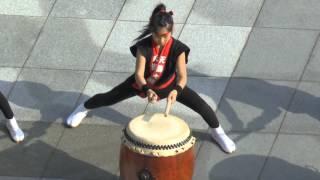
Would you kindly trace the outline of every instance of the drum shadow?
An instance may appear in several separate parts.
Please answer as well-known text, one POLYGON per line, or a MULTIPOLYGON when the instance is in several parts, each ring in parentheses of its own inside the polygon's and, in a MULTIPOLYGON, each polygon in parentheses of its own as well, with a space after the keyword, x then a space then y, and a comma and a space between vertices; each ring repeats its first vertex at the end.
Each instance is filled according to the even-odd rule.
MULTIPOLYGON (((95 166, 87 162, 82 161, 75 158, 71 155, 53 146, 55 137, 45 137, 39 138, 38 135, 34 129, 25 130, 28 135, 24 141, 18 145, 11 145, 1 146, 0 157, 0 172, 1 176, 28 177, 36 177, 59 178, 77 180, 83 179, 102 180, 108 179, 113 180, 118 179, 118 176, 110 173, 105 170, 95 166)), ((46 128, 43 123, 35 122, 32 126, 38 129, 46 128)), ((1 131, 6 131, 2 125, 0 128, 1 131)), ((2 140, 1 144, 4 143, 8 140, 2 140)))
POLYGON ((247 179, 276 180, 282 180, 286 179, 295 180, 300 180, 304 179, 309 180, 316 180, 320 179, 320 174, 318 170, 314 168, 310 167, 302 167, 279 158, 275 157, 269 157, 256 155, 240 155, 233 157, 229 158, 222 161, 212 167, 209 173, 209 179, 222 180, 243 180, 247 179), (267 158, 267 163, 261 174, 261 169, 267 158), (260 173, 262 177, 259 177, 260 173))

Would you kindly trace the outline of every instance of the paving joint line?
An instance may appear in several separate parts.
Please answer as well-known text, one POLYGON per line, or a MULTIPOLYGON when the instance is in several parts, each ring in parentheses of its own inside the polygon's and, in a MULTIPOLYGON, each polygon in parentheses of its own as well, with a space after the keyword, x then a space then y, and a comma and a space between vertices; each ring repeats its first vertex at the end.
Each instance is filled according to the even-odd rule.
POLYGON ((318 42, 320 39, 320 32, 319 32, 316 38, 313 46, 310 52, 306 63, 300 75, 299 82, 303 81, 303 77, 308 66, 312 58, 313 52, 314 54, 315 49, 317 46, 318 42))

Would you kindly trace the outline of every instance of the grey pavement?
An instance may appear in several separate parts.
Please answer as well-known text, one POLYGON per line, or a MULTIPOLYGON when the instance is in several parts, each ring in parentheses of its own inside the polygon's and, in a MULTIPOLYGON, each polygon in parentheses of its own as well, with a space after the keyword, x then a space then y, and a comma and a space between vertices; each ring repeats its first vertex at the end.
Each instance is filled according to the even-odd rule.
MULTIPOLYGON (((134 97, 112 106, 100 108, 91 112, 80 127, 73 129, 64 127, 63 121, 77 105, 97 93, 106 92, 124 80, 134 72, 135 58, 130 54, 129 47, 139 32, 147 22, 152 10, 157 3, 164 2, 169 10, 173 10, 175 23, 174 37, 186 43, 191 49, 188 65, 188 85, 197 92, 216 112, 221 124, 236 143, 238 148, 234 154, 225 154, 210 138, 207 125, 201 116, 180 104, 175 104, 171 112, 185 120, 197 138, 196 149, 196 163, 193 180, 320 180, 320 110, 320 17, 320 0, 244 0, 240 1, 198 0, 68 0, 0 0, 0 91, 7 97, 18 120, 26 134, 26 140, 19 144, 12 143, 5 126, 5 118, 0 114, 0 180, 94 180, 119 179, 119 160, 120 136, 125 125, 133 118, 142 113, 147 101, 138 97, 134 97)), ((165 111, 165 100, 149 107, 149 113, 165 111)))

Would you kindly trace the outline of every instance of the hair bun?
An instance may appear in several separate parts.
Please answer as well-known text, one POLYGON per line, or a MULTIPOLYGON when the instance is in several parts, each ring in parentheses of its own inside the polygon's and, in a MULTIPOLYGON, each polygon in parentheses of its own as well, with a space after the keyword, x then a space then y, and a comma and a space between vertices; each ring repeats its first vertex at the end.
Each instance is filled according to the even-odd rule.
POLYGON ((169 11, 168 14, 172 16, 173 15, 173 11, 169 11))

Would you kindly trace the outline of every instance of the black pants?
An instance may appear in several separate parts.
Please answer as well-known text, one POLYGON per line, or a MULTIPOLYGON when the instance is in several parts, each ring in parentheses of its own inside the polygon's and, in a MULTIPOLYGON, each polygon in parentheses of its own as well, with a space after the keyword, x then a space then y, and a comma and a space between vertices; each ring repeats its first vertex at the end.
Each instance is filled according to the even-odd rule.
POLYGON ((9 119, 13 118, 14 115, 7 100, 4 95, 0 92, 0 108, 6 118, 9 119))
MULTIPOLYGON (((105 93, 97 94, 92 97, 84 103, 85 108, 90 109, 98 108, 99 107, 112 105, 121 101, 137 95, 138 91, 131 86, 132 82, 128 81, 125 81, 111 90, 111 91, 105 93)), ((201 115, 203 118, 211 128, 215 128, 219 126, 219 123, 217 119, 216 115, 212 109, 198 94, 188 87, 186 86, 181 93, 177 98, 177 101, 185 105, 201 115)), ((155 92, 162 98, 167 97, 169 93, 173 87, 172 86, 160 91, 155 92)))

